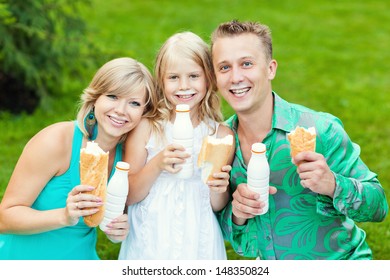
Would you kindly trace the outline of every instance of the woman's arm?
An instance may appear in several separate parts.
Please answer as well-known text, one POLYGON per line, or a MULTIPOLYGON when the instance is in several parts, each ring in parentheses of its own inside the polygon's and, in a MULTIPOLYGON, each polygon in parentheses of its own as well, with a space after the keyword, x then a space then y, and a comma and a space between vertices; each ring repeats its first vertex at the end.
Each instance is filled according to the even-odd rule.
POLYGON ((68 169, 71 156, 74 125, 72 122, 64 122, 49 126, 38 133, 27 143, 18 161, 11 177, 0 206, 0 233, 7 233, 30 234, 52 230, 66 226, 73 222, 69 215, 69 210, 73 216, 73 211, 65 208, 43 211, 39 211, 31 208, 33 203, 51 178, 62 174, 68 169))

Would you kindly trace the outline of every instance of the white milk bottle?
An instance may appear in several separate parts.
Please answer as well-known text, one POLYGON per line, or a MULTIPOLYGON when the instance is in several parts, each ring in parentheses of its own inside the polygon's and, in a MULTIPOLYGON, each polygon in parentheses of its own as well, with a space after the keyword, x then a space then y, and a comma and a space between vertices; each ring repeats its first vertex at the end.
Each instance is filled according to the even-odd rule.
POLYGON ((248 164, 247 173, 247 185, 249 189, 260 194, 260 200, 266 203, 266 205, 263 209, 263 211, 260 215, 264 214, 268 211, 269 205, 269 180, 270 170, 268 162, 266 156, 266 146, 262 143, 255 143, 252 145, 251 152, 252 154, 248 164))
POLYGON ((176 175, 177 178, 187 179, 192 177, 194 168, 193 163, 193 157, 192 157, 194 141, 194 129, 191 121, 190 114, 190 109, 189 105, 185 104, 177 104, 176 107, 176 117, 173 126, 173 141, 174 143, 182 145, 187 153, 191 155, 190 157, 186 159, 185 163, 180 165, 182 168, 176 175))
POLYGON ((130 165, 127 162, 119 161, 116 165, 114 174, 109 181, 107 188, 107 193, 106 197, 104 217, 102 221, 99 226, 102 231, 106 230, 108 224, 114 219, 118 217, 123 214, 128 193, 128 173, 130 165))

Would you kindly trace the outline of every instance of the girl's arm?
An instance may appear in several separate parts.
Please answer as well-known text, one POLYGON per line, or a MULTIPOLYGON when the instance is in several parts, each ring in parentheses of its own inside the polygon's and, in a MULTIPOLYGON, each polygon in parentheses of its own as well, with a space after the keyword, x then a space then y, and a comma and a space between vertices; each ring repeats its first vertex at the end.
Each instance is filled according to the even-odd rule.
MULTIPOLYGON (((231 166, 233 160, 235 143, 233 141, 233 148, 230 153, 229 156, 228 164, 222 168, 222 172, 215 173, 213 177, 219 179, 208 182, 210 189, 210 195, 211 205, 214 212, 217 212, 223 209, 226 205, 229 199, 229 192, 228 190, 231 166)), ((222 138, 228 135, 232 135, 234 140, 234 135, 231 129, 222 124, 220 124, 217 135, 218 138, 222 138)))
POLYGON ((147 156, 146 144, 151 136, 151 126, 148 120, 142 119, 140 123, 130 132, 126 140, 125 145, 123 160, 130 164, 129 177, 129 190, 126 204, 129 205, 136 203, 144 199, 147 195, 153 183, 159 175, 160 173, 156 168, 153 172, 151 167, 149 172, 151 172, 149 176, 145 176, 147 171, 145 171, 147 156))
POLYGON ((125 149, 124 160, 130 164, 129 179, 129 191, 127 201, 127 206, 138 202, 144 199, 148 194, 153 184, 157 179, 163 170, 165 170, 171 173, 176 173, 182 168, 174 165, 176 164, 183 163, 186 158, 190 156, 184 152, 184 148, 180 145, 172 144, 169 145, 150 160, 146 162, 148 154, 146 148, 145 148, 150 137, 153 137, 152 132, 151 125, 147 119, 142 119, 140 123, 128 136, 125 145, 125 149))
MULTIPOLYGON (((25 147, 18 161, 11 177, 0 206, 0 233, 30 234, 43 232, 74 224, 82 214, 88 214, 96 210, 82 210, 75 207, 80 204, 80 208, 95 205, 88 202, 89 196, 81 195, 76 196, 76 192, 69 194, 68 198, 67 207, 43 211, 36 210, 31 208, 33 203, 51 178, 63 174, 68 169, 71 156, 74 125, 72 122, 64 122, 49 126, 41 131, 30 140, 25 147)), ((77 186, 79 190, 83 190, 89 187, 83 186, 77 186)))

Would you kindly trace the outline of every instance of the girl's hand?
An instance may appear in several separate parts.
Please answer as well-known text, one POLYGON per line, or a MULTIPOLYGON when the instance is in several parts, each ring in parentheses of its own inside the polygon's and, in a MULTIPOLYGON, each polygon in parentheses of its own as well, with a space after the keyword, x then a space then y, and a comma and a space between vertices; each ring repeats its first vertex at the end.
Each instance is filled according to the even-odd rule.
POLYGON ((179 172, 182 168, 180 164, 184 163, 186 159, 190 157, 190 155, 189 154, 185 152, 185 148, 181 145, 177 144, 170 144, 163 150, 158 155, 160 159, 159 167, 161 170, 165 170, 170 173, 175 173, 179 172))
POLYGON ((67 226, 72 226, 78 223, 80 217, 94 214, 99 211, 99 206, 104 205, 100 197, 90 194, 83 193, 86 192, 92 191, 95 187, 83 185, 79 185, 75 187, 69 192, 68 197, 66 201, 65 216, 65 222, 67 226))
POLYGON ((122 215, 118 217, 113 220, 107 225, 107 230, 106 228, 105 233, 110 240, 114 243, 124 241, 129 231, 129 227, 128 216, 127 214, 122 214, 122 215))
POLYGON ((227 191, 229 184, 230 175, 229 174, 231 170, 232 169, 230 165, 227 165, 222 167, 222 171, 218 173, 214 173, 213 176, 215 180, 208 181, 207 184, 212 192, 221 193, 223 193, 227 191))

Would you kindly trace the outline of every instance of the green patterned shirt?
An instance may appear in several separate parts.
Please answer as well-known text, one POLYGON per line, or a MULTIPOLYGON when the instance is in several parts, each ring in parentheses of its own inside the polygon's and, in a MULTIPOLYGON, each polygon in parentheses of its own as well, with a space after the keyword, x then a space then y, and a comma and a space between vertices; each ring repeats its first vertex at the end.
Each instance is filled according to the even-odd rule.
MULTIPOLYGON (((360 147, 351 141, 344 130, 340 120, 329 114, 314 111, 299 105, 287 103, 274 92, 274 110, 271 130, 263 141, 267 148, 267 156, 270 167, 270 185, 277 188, 279 192, 269 197, 269 210, 266 214, 249 219, 245 225, 239 226, 232 223, 232 210, 231 201, 219 215, 219 220, 225 239, 229 241, 237 253, 249 257, 259 257, 263 259, 372 259, 372 252, 365 241, 366 235, 364 231, 355 225, 354 221, 360 222, 369 221, 380 222, 387 216, 388 206, 384 191, 377 179, 377 175, 369 170, 359 157, 360 147), (296 171, 296 166, 291 163, 290 148, 286 135, 298 125, 308 128, 314 126, 317 132, 316 145, 316 152, 323 154, 336 179, 336 187, 333 199, 313 192, 301 186, 299 176, 296 171)), ((238 184, 246 183, 247 167, 243 159, 237 134, 238 120, 237 115, 233 115, 227 122, 236 134, 236 152, 231 171, 231 192, 234 192, 238 184)))

